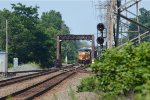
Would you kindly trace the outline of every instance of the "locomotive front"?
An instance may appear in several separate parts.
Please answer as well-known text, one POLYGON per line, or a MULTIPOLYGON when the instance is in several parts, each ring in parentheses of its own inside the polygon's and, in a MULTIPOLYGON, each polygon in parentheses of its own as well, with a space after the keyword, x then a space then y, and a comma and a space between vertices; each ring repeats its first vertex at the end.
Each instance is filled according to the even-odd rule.
POLYGON ((79 49, 78 54, 78 62, 81 64, 87 64, 91 63, 91 50, 86 48, 87 49, 83 48, 85 49, 79 49))

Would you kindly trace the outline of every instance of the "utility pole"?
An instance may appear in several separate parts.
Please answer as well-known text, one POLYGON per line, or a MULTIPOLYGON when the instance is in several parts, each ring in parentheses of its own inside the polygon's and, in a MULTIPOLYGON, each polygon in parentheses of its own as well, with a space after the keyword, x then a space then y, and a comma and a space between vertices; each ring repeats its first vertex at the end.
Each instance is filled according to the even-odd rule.
MULTIPOLYGON (((115 40, 116 38, 115 42, 115 46, 118 46, 119 42, 119 34, 120 22, 120 12, 121 14, 120 9, 118 9, 117 12, 118 13, 117 16, 117 27, 116 32, 116 36, 115 40)), ((119 8, 121 4, 121 0, 117 0, 117 8, 119 8)))
MULTIPOLYGON (((139 23, 139 13, 138 8, 138 4, 137 0, 136 0, 137 4, 136 2, 136 9, 137 19, 137 23, 139 23)), ((137 32, 138 30, 138 42, 140 43, 141 42, 140 33, 140 29, 139 25, 137 26, 138 28, 137 32)))
POLYGON ((6 49, 5 47, 6 52, 5 63, 5 77, 7 77, 7 73, 8 65, 8 22, 6 18, 6 38, 5 36, 6 40, 6 49))

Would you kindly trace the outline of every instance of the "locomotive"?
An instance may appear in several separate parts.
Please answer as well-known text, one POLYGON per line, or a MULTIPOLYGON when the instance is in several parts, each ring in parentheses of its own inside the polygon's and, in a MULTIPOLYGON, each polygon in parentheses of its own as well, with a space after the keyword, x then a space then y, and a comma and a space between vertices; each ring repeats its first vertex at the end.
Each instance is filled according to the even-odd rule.
POLYGON ((78 50, 78 62, 81 64, 87 64, 91 63, 91 49, 86 48, 82 48, 78 50))

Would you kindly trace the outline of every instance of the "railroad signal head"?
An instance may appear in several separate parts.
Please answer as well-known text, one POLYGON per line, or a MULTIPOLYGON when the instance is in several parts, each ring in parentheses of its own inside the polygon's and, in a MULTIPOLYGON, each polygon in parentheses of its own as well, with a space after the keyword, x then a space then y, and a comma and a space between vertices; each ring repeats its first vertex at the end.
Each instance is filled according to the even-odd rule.
POLYGON ((104 28, 104 24, 100 23, 97 25, 97 29, 101 32, 103 31, 105 27, 104 28))
POLYGON ((97 43, 102 45, 104 42, 104 38, 102 37, 98 37, 97 39, 97 43))

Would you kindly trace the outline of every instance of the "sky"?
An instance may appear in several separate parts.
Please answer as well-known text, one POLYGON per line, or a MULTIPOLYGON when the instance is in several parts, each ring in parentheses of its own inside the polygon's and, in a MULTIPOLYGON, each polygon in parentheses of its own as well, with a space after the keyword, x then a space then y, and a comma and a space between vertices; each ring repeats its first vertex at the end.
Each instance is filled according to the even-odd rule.
MULTIPOLYGON (((38 11, 40 16, 39 17, 41 16, 42 12, 46 12, 51 10, 55 10, 60 12, 62 15, 62 17, 68 27, 70 28, 71 34, 92 34, 97 32, 96 25, 99 23, 97 10, 95 9, 95 5, 97 1, 98 0, 0 0, 0 10, 4 9, 5 8, 11 10, 11 6, 10 4, 14 3, 18 3, 19 2, 28 6, 34 6, 36 5, 40 7, 38 11)), ((142 0, 139 6, 141 7, 145 7, 148 10, 150 10, 150 5, 149 7, 150 1, 148 0, 142 0)), ((100 1, 105 1, 103 0, 102 0, 100 1)), ((133 10, 132 8, 131 10, 133 10)))

